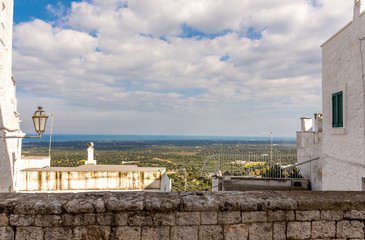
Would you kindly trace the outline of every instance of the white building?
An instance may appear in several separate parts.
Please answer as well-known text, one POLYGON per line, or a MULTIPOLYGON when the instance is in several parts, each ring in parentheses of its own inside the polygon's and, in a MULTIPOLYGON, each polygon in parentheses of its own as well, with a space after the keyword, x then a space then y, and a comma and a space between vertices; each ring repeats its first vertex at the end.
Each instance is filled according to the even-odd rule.
POLYGON ((17 167, 17 162, 20 158, 21 150, 21 139, 17 138, 4 138, 11 136, 24 136, 19 127, 19 115, 17 112, 17 101, 15 95, 15 87, 16 83, 12 75, 12 41, 13 7, 13 0, 0 0, 0 192, 11 192, 16 184, 17 167))
POLYGON ((365 74, 365 23, 364 0, 354 0, 354 19, 322 45, 322 107, 323 115, 317 113, 314 119, 308 118, 302 118, 302 130, 297 133, 298 155, 298 161, 301 162, 318 157, 320 158, 301 166, 301 173, 306 177, 311 178, 312 190, 334 190, 357 191, 365 190, 365 74))

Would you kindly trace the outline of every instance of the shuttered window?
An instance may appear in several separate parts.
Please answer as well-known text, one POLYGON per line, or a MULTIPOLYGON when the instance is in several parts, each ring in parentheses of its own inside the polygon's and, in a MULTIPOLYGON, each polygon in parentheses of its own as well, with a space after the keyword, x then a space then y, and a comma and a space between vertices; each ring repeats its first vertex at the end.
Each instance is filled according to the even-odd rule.
POLYGON ((332 95, 332 127, 343 127, 343 92, 341 91, 333 94, 332 95))

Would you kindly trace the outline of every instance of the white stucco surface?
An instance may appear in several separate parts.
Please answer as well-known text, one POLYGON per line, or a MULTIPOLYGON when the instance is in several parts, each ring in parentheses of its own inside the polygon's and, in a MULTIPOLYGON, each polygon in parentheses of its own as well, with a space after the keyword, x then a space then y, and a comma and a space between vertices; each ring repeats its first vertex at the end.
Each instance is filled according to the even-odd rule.
POLYGON ((7 192, 12 191, 16 182, 16 175, 18 171, 17 166, 17 162, 20 158, 21 150, 21 140, 16 138, 4 138, 4 136, 21 136, 22 134, 19 128, 19 115, 17 112, 17 101, 15 95, 15 87, 16 83, 12 76, 12 46, 13 2, 12 0, 1 0, 0 3, 0 192, 7 192))

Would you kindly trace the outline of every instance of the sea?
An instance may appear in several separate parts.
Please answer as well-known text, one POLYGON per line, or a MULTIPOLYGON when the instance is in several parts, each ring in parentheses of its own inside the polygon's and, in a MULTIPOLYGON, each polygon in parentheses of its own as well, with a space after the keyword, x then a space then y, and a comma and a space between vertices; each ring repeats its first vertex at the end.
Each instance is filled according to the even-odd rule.
MULTIPOLYGON (((198 140, 205 141, 203 140, 212 141, 241 141, 253 141, 264 140, 270 141, 270 137, 264 136, 206 136, 184 135, 103 135, 81 134, 53 134, 51 138, 52 142, 58 142, 81 141, 144 141, 165 141, 198 140)), ((273 139, 274 143, 276 141, 295 142, 297 138, 291 137, 274 137, 273 139)), ((38 138, 24 138, 22 142, 31 142, 40 141, 38 138)), ((50 134, 44 134, 41 139, 41 141, 50 142, 50 134)), ((29 136, 37 136, 35 135, 26 135, 29 136)))

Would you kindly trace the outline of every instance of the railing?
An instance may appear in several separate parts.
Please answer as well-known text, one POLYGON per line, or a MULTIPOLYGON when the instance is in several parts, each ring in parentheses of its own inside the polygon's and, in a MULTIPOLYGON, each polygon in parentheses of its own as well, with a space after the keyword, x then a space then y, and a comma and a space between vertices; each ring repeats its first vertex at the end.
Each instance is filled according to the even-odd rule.
POLYGON ((246 176, 268 178, 300 178, 302 177, 297 167, 297 158, 296 154, 284 154, 280 155, 260 154, 225 154, 220 153, 218 154, 214 154, 207 158, 202 167, 201 174, 202 177, 209 177, 215 175, 220 175, 228 171, 231 176, 246 176))

